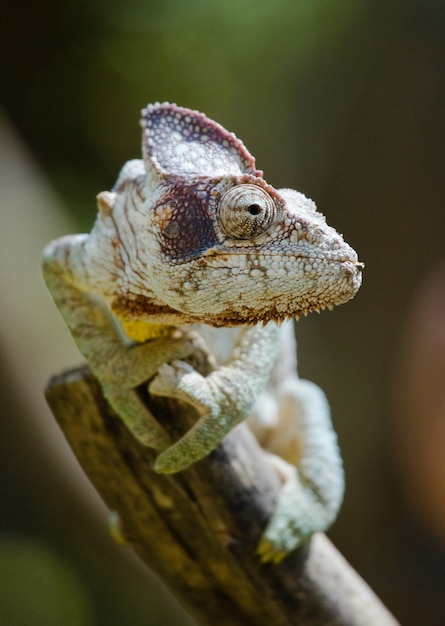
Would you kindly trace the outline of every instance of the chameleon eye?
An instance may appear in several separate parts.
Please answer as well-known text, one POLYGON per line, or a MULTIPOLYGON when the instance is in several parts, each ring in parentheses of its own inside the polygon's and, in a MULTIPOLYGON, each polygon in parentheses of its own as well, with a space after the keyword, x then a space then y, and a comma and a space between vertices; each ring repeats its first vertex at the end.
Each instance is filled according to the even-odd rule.
POLYGON ((275 220, 277 211, 276 206, 273 200, 263 189, 257 186, 249 184, 243 184, 230 188, 222 197, 219 206, 218 217, 220 225, 224 232, 230 237, 236 239, 250 239, 266 231, 275 220))

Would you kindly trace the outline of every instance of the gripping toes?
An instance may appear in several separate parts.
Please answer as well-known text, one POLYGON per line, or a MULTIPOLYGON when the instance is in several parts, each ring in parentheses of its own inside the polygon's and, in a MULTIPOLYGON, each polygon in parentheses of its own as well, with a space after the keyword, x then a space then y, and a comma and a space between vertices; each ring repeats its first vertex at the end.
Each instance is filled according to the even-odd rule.
POLYGON ((183 361, 175 360, 171 364, 165 363, 160 366, 155 377, 154 377, 149 386, 149 392, 154 395, 161 396, 173 397, 181 399, 184 394, 181 390, 180 384, 185 376, 195 374, 199 377, 200 376, 191 365, 183 361))

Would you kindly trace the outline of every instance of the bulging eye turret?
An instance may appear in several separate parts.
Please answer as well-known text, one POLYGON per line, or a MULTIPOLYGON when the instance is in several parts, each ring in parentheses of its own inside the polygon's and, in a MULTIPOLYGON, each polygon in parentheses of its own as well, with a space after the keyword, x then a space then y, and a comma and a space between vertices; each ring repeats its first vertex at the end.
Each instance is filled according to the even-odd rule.
POLYGON ((220 201, 218 215, 220 225, 225 234, 231 238, 244 240, 253 238, 265 232, 272 224, 276 220, 277 210, 276 206, 270 195, 260 187, 250 184, 242 184, 231 188, 223 195, 220 201))

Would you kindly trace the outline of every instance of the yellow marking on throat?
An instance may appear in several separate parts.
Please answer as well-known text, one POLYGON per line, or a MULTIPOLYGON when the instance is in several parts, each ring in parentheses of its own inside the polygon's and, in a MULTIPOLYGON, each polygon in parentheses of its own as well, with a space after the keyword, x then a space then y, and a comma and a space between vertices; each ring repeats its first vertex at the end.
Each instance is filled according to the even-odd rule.
POLYGON ((153 324, 148 323, 142 320, 130 320, 119 317, 119 320, 127 337, 133 341, 140 343, 153 339, 163 337, 170 335, 173 327, 167 325, 153 324))

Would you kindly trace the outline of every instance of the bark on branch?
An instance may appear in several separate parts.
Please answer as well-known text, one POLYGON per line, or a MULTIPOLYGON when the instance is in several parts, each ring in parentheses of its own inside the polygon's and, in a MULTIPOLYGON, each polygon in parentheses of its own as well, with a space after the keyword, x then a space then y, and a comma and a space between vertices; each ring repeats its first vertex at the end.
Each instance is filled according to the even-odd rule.
MULTIPOLYGON (((398 624, 374 594, 337 551, 324 535, 316 534, 309 545, 291 555, 279 565, 262 565, 255 554, 255 547, 272 509, 279 486, 277 477, 264 462, 262 451, 246 426, 242 424, 232 431, 210 456, 181 473, 169 476, 155 474, 152 468, 154 453, 137 442, 104 400, 99 385, 86 368, 78 368, 53 379, 46 392, 47 401, 82 467, 111 511, 118 512, 123 535, 142 560, 166 582, 199 623, 215 626, 288 626, 292 625, 393 626, 398 624)), ((197 418, 188 406, 163 400, 154 402, 147 398, 154 413, 175 438, 197 418)))

